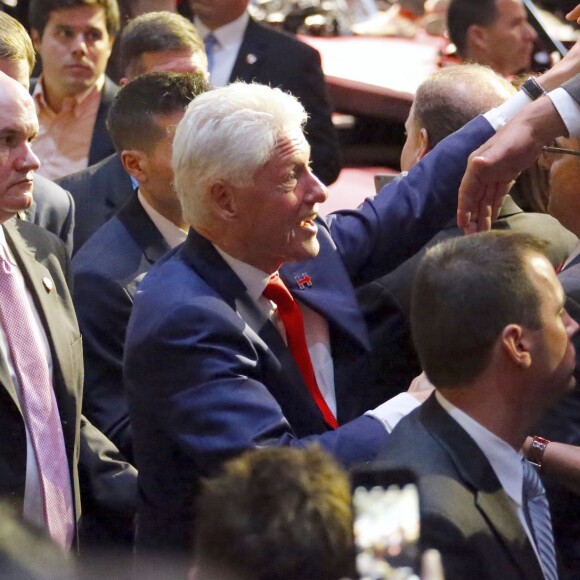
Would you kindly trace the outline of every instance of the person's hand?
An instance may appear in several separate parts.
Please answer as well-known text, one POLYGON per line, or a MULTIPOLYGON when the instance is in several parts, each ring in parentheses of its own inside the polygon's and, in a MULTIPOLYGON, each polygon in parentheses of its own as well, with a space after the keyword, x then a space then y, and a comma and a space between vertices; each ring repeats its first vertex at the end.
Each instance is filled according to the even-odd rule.
POLYGON ((424 402, 431 394, 434 390, 434 386, 432 384, 429 380, 423 371, 421 374, 414 378, 409 387, 407 391, 410 394, 420 402, 424 402))
POLYGON ((440 552, 434 549, 429 549, 424 552, 422 556, 421 580, 445 580, 443 567, 440 552))
POLYGON ((566 15, 566 19, 570 21, 576 20, 580 25, 580 4, 577 5, 577 6, 566 15))
POLYGON ((458 226, 464 229, 467 234, 490 229, 492 221, 497 218, 505 197, 514 179, 525 169, 532 165, 542 151, 542 147, 556 137, 566 134, 566 128, 550 98, 542 97, 526 107, 508 123, 499 129, 495 135, 470 155, 465 174, 459 188, 457 219, 458 226))

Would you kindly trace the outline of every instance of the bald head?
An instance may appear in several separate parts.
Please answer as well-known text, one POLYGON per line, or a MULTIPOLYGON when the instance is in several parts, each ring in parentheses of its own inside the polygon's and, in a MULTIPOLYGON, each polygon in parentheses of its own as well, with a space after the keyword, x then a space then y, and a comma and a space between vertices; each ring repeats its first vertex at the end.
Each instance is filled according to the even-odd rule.
POLYGON ((438 143, 477 116, 501 104, 516 92, 514 87, 490 68, 474 64, 467 64, 443 69, 433 74, 420 85, 416 93, 413 105, 406 123, 407 140, 401 156, 401 168, 405 171, 409 170, 418 160, 438 143))
POLYGON ((4 73, 0 71, 0 224, 19 212, 28 209, 32 202, 32 180, 33 172, 40 167, 39 161, 32 151, 31 143, 38 132, 38 124, 33 99, 21 84, 4 73))

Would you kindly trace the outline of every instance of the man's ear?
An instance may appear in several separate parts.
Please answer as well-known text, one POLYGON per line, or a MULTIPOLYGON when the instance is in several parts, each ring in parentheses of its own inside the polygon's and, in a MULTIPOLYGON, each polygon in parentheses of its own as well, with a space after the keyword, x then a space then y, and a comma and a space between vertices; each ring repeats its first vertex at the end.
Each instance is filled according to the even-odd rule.
POLYGON ((216 214, 226 221, 229 221, 235 218, 237 214, 237 201, 234 189, 230 184, 222 180, 218 180, 211 185, 209 192, 209 196, 210 202, 216 214))
POLYGON ((40 52, 41 36, 38 30, 36 29, 31 29, 30 34, 31 39, 35 50, 38 54, 40 52))
POLYGON ((501 342, 503 350, 507 357, 516 365, 521 368, 529 368, 532 363, 532 354, 531 354, 533 343, 529 332, 521 326, 517 324, 510 324, 503 329, 501 336, 501 342))
POLYGON ((431 149, 429 142, 429 138, 427 130, 425 128, 421 128, 418 137, 418 161, 424 157, 431 149))
POLYGON ((472 24, 474 25, 469 26, 466 34, 467 40, 467 46, 472 49, 474 48, 480 51, 487 50, 488 46, 488 36, 487 29, 484 27, 476 24, 472 24))
POLYGON ((148 177, 147 168, 147 160, 146 156, 142 151, 136 150, 123 150, 120 155, 121 161, 125 170, 140 183, 145 183, 148 177))

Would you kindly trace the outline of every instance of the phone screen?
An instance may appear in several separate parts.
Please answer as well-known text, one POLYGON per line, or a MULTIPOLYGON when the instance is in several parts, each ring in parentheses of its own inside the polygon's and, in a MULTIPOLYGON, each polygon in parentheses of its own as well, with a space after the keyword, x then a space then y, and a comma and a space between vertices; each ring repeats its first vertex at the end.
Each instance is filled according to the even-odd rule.
POLYGON ((419 579, 420 541, 420 521, 418 488, 412 478, 402 481, 401 472, 374 471, 367 477, 360 473, 356 474, 353 481, 354 532, 356 548, 356 561, 357 571, 361 580, 377 580, 381 579, 404 580, 419 579))

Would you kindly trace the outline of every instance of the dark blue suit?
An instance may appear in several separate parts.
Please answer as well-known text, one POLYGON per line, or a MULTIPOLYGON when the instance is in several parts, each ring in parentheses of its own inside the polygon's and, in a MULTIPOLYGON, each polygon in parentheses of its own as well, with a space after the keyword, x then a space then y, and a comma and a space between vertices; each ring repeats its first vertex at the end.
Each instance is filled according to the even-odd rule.
POLYGON ((373 459, 389 437, 383 426, 373 418, 359 416, 378 396, 364 392, 366 384, 372 384, 372 368, 366 364, 370 351, 368 334, 352 288, 386 272, 420 249, 456 212, 457 190, 469 153, 494 133, 485 119, 479 118, 430 153, 405 178, 384 188, 374 201, 366 201, 359 210, 340 212, 318 221, 320 254, 311 260, 282 266, 281 274, 295 298, 318 312, 328 321, 335 375, 338 418, 343 427, 329 432, 280 334, 248 295, 245 287, 208 240, 192 230, 185 244, 160 260, 143 280, 136 295, 125 343, 125 380, 128 391, 136 463, 140 471, 140 507, 137 540, 138 549, 189 549, 192 529, 192 503, 199 477, 212 473, 224 460, 249 448, 278 445, 303 446, 317 441, 347 467, 373 459), (313 286, 300 289, 294 278, 305 273, 311 277, 313 286))
POLYGON ((122 369, 125 335, 133 303, 133 298, 138 284, 152 266, 169 248, 162 235, 146 213, 135 192, 118 213, 99 229, 76 254, 72 261, 72 269, 74 285, 73 300, 83 340, 83 352, 85 368, 85 377, 83 399, 83 411, 90 421, 111 439, 129 462, 133 463, 132 440, 126 398, 122 380, 122 369))

